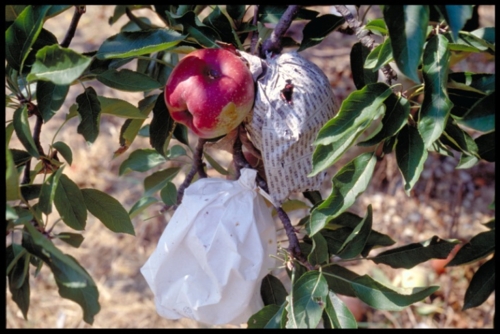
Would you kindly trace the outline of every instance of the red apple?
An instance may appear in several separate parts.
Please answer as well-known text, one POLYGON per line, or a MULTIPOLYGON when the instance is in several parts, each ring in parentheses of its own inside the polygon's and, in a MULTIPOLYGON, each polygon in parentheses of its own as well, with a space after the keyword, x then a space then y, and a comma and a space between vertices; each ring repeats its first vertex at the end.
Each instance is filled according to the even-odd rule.
POLYGON ((185 125, 201 138, 214 138, 227 134, 241 123, 253 106, 255 93, 252 75, 249 69, 242 59, 235 54, 224 49, 200 49, 190 53, 179 62, 171 73, 167 82, 164 94, 166 104, 172 117, 175 121, 185 125))

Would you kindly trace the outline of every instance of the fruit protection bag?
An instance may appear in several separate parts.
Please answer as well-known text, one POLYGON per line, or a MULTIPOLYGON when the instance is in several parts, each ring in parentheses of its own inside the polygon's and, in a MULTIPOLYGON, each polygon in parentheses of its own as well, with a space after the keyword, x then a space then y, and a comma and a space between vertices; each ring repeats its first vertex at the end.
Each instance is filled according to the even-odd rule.
POLYGON ((256 171, 251 169, 242 169, 240 180, 233 181, 216 178, 206 178, 196 181, 186 189, 182 202, 178 207, 160 238, 156 249, 140 270, 154 294, 157 312, 163 317, 170 319, 189 318, 208 324, 233 324, 238 325, 247 321, 249 317, 261 309, 263 304, 260 294, 261 281, 275 265, 275 261, 270 255, 276 255, 276 231, 270 208, 266 204, 255 183, 256 171))

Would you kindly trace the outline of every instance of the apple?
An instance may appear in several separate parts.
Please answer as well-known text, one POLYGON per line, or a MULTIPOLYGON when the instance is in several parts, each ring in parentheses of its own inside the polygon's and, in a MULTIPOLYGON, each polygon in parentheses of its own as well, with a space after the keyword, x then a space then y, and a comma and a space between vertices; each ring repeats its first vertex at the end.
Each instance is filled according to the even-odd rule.
POLYGON ((225 49, 201 49, 192 52, 185 56, 174 68, 167 81, 164 94, 166 104, 172 118, 176 121, 185 125, 201 138, 211 139, 227 134, 238 126, 252 109, 254 103, 255 93, 254 83, 251 72, 245 62, 236 54, 225 49))

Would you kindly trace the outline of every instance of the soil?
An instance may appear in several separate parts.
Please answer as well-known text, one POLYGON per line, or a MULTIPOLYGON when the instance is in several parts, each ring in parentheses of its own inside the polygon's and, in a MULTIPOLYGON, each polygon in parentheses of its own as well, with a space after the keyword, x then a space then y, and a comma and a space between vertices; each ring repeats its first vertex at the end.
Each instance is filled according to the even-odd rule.
MULTIPOLYGON (((160 206, 154 205, 133 220, 136 235, 115 234, 107 229, 96 219, 90 215, 84 233, 85 240, 78 250, 56 241, 58 247, 78 260, 94 279, 98 287, 101 309, 91 327, 82 320, 82 310, 78 305, 59 296, 51 271, 44 266, 37 277, 30 276, 31 293, 29 314, 26 322, 6 288, 6 327, 11 328, 224 328, 239 326, 210 326, 187 319, 170 320, 160 317, 156 312, 152 294, 139 270, 152 252, 171 215, 159 213, 160 206)), ((436 235, 442 238, 466 240, 486 228, 480 225, 494 217, 494 211, 488 207, 494 201, 495 177, 495 163, 481 163, 470 169, 456 170, 457 159, 430 154, 421 178, 409 197, 405 194, 400 174, 393 154, 389 154, 378 164, 370 186, 358 199, 350 211, 363 216, 369 203, 373 208, 373 229, 393 237, 398 242, 395 246, 424 241, 436 235)), ((390 282, 396 286, 439 285, 440 289, 430 297, 399 312, 374 310, 355 300, 346 300, 359 317, 359 326, 374 328, 492 328, 495 309, 495 297, 494 293, 480 306, 462 312, 464 294, 473 274, 485 260, 470 265, 447 268, 439 276, 428 262, 409 270, 398 270, 382 265, 377 266, 368 261, 356 261, 347 267, 361 275, 367 273, 381 282, 390 282)), ((150 148, 148 140, 142 137, 137 138, 128 152, 112 160, 113 154, 119 147, 118 138, 123 120, 102 115, 99 137, 92 146, 87 146, 83 138, 75 132, 79 120, 73 119, 57 134, 57 139, 68 144, 73 150, 73 164, 65 168, 65 173, 82 188, 92 187, 113 195, 128 211, 142 195, 145 173, 132 173, 118 177, 119 166, 131 151, 140 148, 150 148)), ((354 89, 349 62, 349 50, 357 38, 334 31, 318 45, 301 53, 322 68, 327 76, 336 95, 342 100, 354 89)), ((70 47, 82 52, 93 51, 108 37, 116 33, 127 20, 123 17, 110 27, 107 20, 113 14, 114 6, 87 6, 70 47)), ((79 84, 70 89, 70 96, 53 120, 44 125, 41 140, 43 145, 49 144, 69 109, 83 89, 79 84)), ((468 60, 455 64, 455 70, 495 73, 494 59, 473 54, 468 60)), ((59 41, 63 39, 74 12, 70 10, 45 23, 45 28, 55 33, 59 41)), ((97 82, 91 82, 98 94, 108 97, 122 98, 135 105, 143 96, 138 93, 125 93, 110 89, 97 82)), ((495 26, 494 6, 481 6, 479 12, 481 26, 495 26)), ((359 148, 354 147, 340 163, 328 170, 331 177, 343 163, 359 153, 359 148)), ((301 24, 291 27, 290 35, 300 38, 301 24)), ((216 159, 229 163, 227 154, 214 152, 216 159)), ((134 13, 152 18, 147 8, 134 13)), ((328 196, 330 184, 326 180, 322 197, 328 196)), ((331 6, 319 6, 320 13, 329 13, 331 6)), ((304 213, 298 212, 292 217, 294 224, 304 213)), ((179 175, 173 182, 182 183, 183 175, 179 175)), ((11 119, 13 110, 7 110, 6 119, 11 119)), ((62 232, 65 228, 60 224, 56 227, 62 232)), ((219 175, 211 169, 209 176, 219 175)), ((55 215, 49 221, 58 219, 55 215)))

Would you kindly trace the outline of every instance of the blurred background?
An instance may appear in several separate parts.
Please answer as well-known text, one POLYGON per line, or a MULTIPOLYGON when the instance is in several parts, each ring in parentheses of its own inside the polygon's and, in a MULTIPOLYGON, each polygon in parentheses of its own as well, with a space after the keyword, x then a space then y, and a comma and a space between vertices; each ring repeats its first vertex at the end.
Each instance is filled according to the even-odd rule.
MULTIPOLYGON (((81 308, 76 304, 59 296, 50 270, 44 266, 36 279, 30 274, 31 296, 27 322, 6 289, 6 328, 173 328, 238 327, 234 326, 210 326, 187 319, 173 321, 162 318, 156 314, 153 296, 139 270, 153 251, 172 213, 159 214, 160 206, 153 205, 133 220, 136 236, 112 233, 90 214, 84 234, 85 240, 79 249, 75 249, 55 240, 62 251, 75 257, 94 279, 98 287, 101 310, 96 316, 93 327, 83 322, 81 308)), ((390 154, 378 164, 370 186, 349 211, 363 216, 369 203, 373 206, 373 229, 391 236, 398 242, 395 246, 426 240, 435 235, 447 239, 455 238, 465 240, 486 229, 480 225, 493 218, 494 212, 487 207, 494 199, 495 163, 481 163, 470 169, 455 170, 458 159, 430 154, 421 178, 416 185, 411 196, 406 196, 394 155, 390 154)), ((379 281, 402 287, 437 285, 442 287, 430 297, 399 312, 373 310, 356 299, 346 298, 346 302, 358 319, 360 327, 381 328, 492 328, 495 309, 494 293, 483 305, 462 312, 464 294, 473 274, 482 262, 466 266, 442 269, 441 264, 436 262, 425 263, 408 270, 396 270, 384 265, 376 266, 370 261, 352 261, 347 267, 361 275, 367 273, 379 281)), ((138 148, 150 148, 149 140, 139 136, 126 153, 114 159, 113 154, 119 147, 118 139, 123 119, 102 115, 100 133, 93 146, 87 146, 83 137, 76 132, 78 119, 74 118, 58 133, 57 140, 66 142, 73 150, 73 164, 63 171, 82 188, 92 187, 110 194, 128 210, 143 194, 143 178, 150 174, 132 172, 122 177, 118 177, 118 168, 130 152, 138 148)), ((327 76, 334 91, 340 100, 354 90, 349 63, 349 52, 356 38, 334 31, 320 44, 301 53, 320 67, 327 76)), ((108 20, 113 14, 114 6, 89 6, 81 19, 75 36, 70 46, 80 52, 95 51, 104 40, 118 32, 127 19, 123 17, 110 27, 108 20)), ((83 90, 82 85, 73 85, 65 103, 56 116, 42 128, 42 146, 50 142, 75 99, 83 90)), ((495 73, 494 58, 479 54, 474 54, 453 66, 453 71, 465 71, 495 73)), ((98 95, 125 99, 136 106, 143 94, 112 90, 96 81, 85 84, 94 87, 98 95)), ((56 35, 59 41, 63 39, 73 14, 71 9, 45 23, 44 27, 56 35)), ((479 10, 479 26, 495 26, 495 6, 480 5, 479 10)), ((159 26, 163 25, 150 10, 143 9, 133 12, 138 16, 146 16, 159 26)), ((341 166, 360 152, 354 146, 336 166, 341 166)), ((289 34, 300 40, 302 27, 300 23, 291 27, 289 34)), ((220 161, 229 164, 230 156, 222 152, 210 152, 220 161)), ((325 13, 331 13, 331 6, 318 6, 312 9, 325 13)), ((294 223, 306 213, 298 211, 291 216, 294 223)), ((323 196, 328 196, 330 184, 328 180, 324 183, 323 196)), ((182 182, 184 175, 180 174, 173 180, 177 185, 182 182)), ((11 119, 13 110, 6 109, 6 119, 11 119)), ((334 166, 329 170, 330 177, 334 175, 338 167, 334 166)), ((219 175, 212 169, 210 176, 219 175)))

